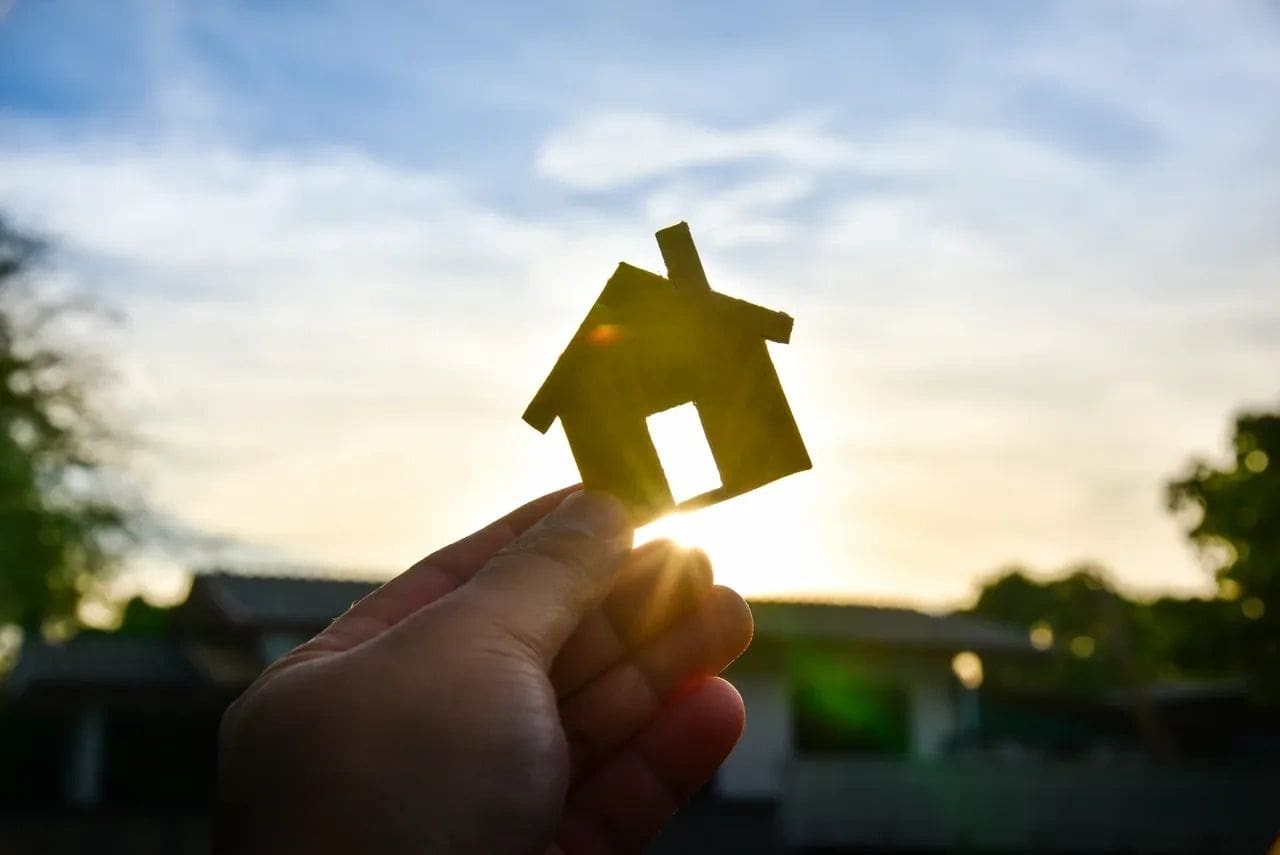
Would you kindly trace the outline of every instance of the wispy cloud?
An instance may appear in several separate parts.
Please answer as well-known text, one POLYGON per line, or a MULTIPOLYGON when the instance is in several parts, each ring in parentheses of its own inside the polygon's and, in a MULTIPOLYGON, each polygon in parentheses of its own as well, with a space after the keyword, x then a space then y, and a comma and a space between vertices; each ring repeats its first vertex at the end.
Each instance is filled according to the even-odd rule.
POLYGON ((920 166, 915 153, 894 147, 856 144, 825 129, 821 120, 802 118, 731 130, 654 114, 611 113, 582 119, 556 131, 540 145, 536 163, 541 173, 574 188, 589 190, 615 189, 690 168, 756 161, 812 171, 835 167, 854 168, 869 172, 899 172, 920 166))

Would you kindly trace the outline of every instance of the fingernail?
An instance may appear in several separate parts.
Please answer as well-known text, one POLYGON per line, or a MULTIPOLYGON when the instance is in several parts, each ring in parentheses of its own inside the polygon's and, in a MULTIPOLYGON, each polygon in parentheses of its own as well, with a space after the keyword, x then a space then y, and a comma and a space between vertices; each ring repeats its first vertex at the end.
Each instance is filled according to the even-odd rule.
POLYGON ((629 516, 624 505, 615 498, 605 493, 592 491, 579 491, 568 496, 557 509, 555 513, 558 522, 571 526, 600 539, 612 539, 622 534, 629 526, 629 516))

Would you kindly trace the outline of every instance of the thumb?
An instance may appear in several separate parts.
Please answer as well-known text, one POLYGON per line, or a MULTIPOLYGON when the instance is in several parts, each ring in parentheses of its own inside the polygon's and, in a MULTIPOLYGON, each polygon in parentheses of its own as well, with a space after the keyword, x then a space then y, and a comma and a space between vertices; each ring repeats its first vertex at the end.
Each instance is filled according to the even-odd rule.
POLYGON ((528 645, 548 668, 562 645, 589 610, 598 604, 610 589, 622 556, 631 546, 633 532, 628 512, 623 503, 604 493, 578 491, 567 497, 559 506, 492 557, 467 584, 455 592, 458 599, 468 602, 493 617, 501 628, 528 645))

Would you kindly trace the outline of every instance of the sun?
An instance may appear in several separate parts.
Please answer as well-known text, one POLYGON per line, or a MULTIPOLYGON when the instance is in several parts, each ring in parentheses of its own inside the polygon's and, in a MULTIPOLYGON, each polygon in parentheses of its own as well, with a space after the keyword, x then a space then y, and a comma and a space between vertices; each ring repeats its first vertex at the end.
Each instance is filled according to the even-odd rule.
MULTIPOLYGON (((832 563, 825 554, 822 533, 816 530, 818 517, 812 479, 802 473, 718 504, 694 511, 672 513, 638 530, 636 543, 665 537, 685 546, 702 548, 712 560, 717 581, 750 596, 819 595, 832 587, 832 563)), ((687 404, 649 417, 647 425, 676 502, 720 486, 720 478, 693 405, 687 404)))
POLYGON ((717 583, 730 586, 744 595, 758 597, 814 596, 830 590, 832 563, 824 553, 820 539, 797 507, 787 502, 788 495, 796 491, 783 489, 784 481, 719 504, 693 511, 673 513, 639 529, 636 536, 636 543, 665 538, 685 546, 701 548, 712 560, 717 583))

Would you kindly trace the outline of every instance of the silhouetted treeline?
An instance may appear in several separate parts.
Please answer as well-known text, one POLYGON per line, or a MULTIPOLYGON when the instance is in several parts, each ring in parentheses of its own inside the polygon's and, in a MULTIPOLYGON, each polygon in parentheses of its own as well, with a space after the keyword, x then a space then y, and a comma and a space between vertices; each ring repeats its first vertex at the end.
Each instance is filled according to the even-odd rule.
POLYGON ((1048 580, 1036 580, 1023 568, 1012 568, 985 585, 971 613, 1025 628, 1035 644, 1048 648, 1046 655, 1032 662, 1002 663, 989 672, 990 679, 1016 688, 1096 693, 1161 681, 1214 680, 1245 676, 1246 617, 1238 599, 1162 597, 1152 601, 1136 601, 1116 592, 1100 567, 1082 564, 1048 580))
POLYGON ((1218 595, 1211 598, 1162 598, 1143 602, 1116 592, 1103 569, 1092 564, 1072 567, 1050 578, 1035 578, 1022 567, 1010 568, 986 584, 971 612, 1026 628, 1033 641, 1052 649, 1040 662, 999 665, 991 677, 1013 687, 1093 693, 1134 688, 1167 681, 1245 681, 1262 700, 1280 702, 1280 413, 1246 413, 1237 417, 1230 458, 1216 466, 1196 459, 1185 475, 1168 485, 1169 507, 1182 518, 1189 539, 1215 574, 1218 595))

